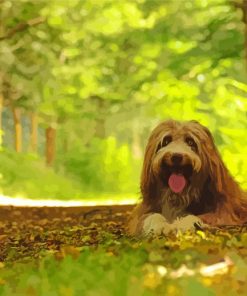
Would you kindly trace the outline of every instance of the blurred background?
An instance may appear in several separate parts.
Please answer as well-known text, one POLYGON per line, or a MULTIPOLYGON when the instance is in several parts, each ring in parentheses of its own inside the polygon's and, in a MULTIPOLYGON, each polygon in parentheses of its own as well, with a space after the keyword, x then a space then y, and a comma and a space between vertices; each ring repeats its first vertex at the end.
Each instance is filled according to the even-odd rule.
POLYGON ((139 177, 147 137, 156 124, 165 119, 198 120, 212 131, 221 154, 229 169, 243 187, 247 189, 247 117, 247 83, 247 1, 232 0, 86 0, 0 0, 0 140, 1 144, 0 161, 0 188, 2 195, 27 197, 34 199, 116 199, 139 198, 139 177))

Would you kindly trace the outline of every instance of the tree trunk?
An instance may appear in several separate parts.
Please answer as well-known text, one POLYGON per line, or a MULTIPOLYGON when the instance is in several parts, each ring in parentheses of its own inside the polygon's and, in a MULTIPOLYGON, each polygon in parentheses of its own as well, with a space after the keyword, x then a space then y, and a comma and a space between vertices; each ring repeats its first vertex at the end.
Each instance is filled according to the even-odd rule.
POLYGON ((137 120, 136 119, 133 123, 132 132, 132 149, 133 157, 136 159, 141 159, 143 155, 141 147, 140 130, 139 125, 137 120))
POLYGON ((95 119, 95 136, 98 138, 104 139, 106 135, 105 127, 106 115, 106 102, 103 98, 96 96, 95 96, 90 99, 95 103, 97 115, 95 119))
POLYGON ((62 137, 62 150, 64 154, 67 154, 69 150, 70 136, 70 132, 71 132, 67 124, 68 123, 64 121, 63 124, 62 135, 61 139, 62 137))
POLYGON ((63 150, 64 154, 67 154, 68 150, 68 138, 66 138, 68 137, 64 138, 63 143, 63 150))
POLYGON ((13 106, 12 110, 14 122, 15 138, 15 149, 17 153, 21 152, 22 148, 22 133, 21 116, 21 111, 18 109, 14 107, 13 106))
POLYGON ((98 115, 100 116, 96 119, 95 136, 98 138, 104 139, 106 135, 105 128, 105 118, 103 118, 103 115, 98 115))
POLYGON ((38 134, 38 121, 37 114, 34 112, 32 112, 30 117, 31 125, 30 135, 31 145, 31 151, 35 153, 37 153, 38 134))
POLYGON ((245 60, 245 68, 247 73, 247 0, 243 0, 242 5, 243 17, 243 21, 245 25, 244 31, 245 41, 244 39, 244 44, 245 60))
POLYGON ((3 97, 1 93, 1 89, 0 91, 0 149, 2 146, 3 135, 2 124, 2 119, 3 103, 3 97))
POLYGON ((53 163, 55 156, 55 145, 56 133, 56 129, 50 126, 46 130, 46 164, 49 166, 51 166, 53 163))
MULTIPOLYGON (((3 75, 0 71, 0 149, 2 146, 3 138, 2 121, 2 117, 3 105, 4 101, 3 94, 3 75)), ((1 25, 0 27, 0 34, 1 32, 1 25)))

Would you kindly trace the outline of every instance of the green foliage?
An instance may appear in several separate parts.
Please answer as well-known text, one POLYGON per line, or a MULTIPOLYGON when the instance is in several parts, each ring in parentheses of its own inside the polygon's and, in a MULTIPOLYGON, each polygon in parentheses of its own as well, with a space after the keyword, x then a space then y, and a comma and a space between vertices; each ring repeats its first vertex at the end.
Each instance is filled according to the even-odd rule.
POLYGON ((35 262, 28 260, 24 263, 9 263, 0 265, 0 295, 58 295, 173 295, 193 295, 245 295, 246 289, 245 273, 247 261, 244 246, 246 239, 246 233, 231 236, 228 232, 220 231, 215 235, 203 232, 203 236, 199 233, 194 234, 190 233, 158 239, 151 241, 137 241, 124 238, 117 240, 110 236, 106 237, 104 244, 97 247, 84 247, 62 246, 59 252, 55 252, 55 256, 47 255, 35 262))
POLYGON ((42 161, 37 158, 37 156, 31 155, 20 155, 13 152, 5 151, 0 153, 0 160, 1 164, 0 175, 0 187, 3 194, 13 196, 29 197, 35 199, 68 199, 71 195, 74 198, 78 198, 83 196, 83 190, 80 184, 74 180, 64 176, 56 174, 53 170, 45 167, 42 161), (63 190, 60 190, 62 186, 63 190))
MULTIPOLYGON (((72 154, 60 161, 58 160, 57 170, 46 167, 41 159, 32 154, 17 154, 14 152, 3 150, 0 154, 1 169, 0 170, 0 193, 8 196, 19 197, 24 197, 34 199, 55 199, 62 200, 75 199, 86 200, 91 199, 95 201, 105 199, 119 200, 129 198, 133 199, 137 198, 139 189, 138 184, 139 174, 134 175, 134 172, 139 171, 138 166, 140 163, 130 159, 128 147, 124 146, 117 148, 114 144, 114 139, 110 139, 102 141, 95 139, 94 149, 85 150, 78 154, 72 154), (116 167, 110 163, 103 163, 105 159, 106 148, 109 149, 107 153, 112 152, 120 164, 116 167), (66 175, 62 171, 66 170, 66 175)), ((108 159, 111 158, 108 153, 108 159)))
POLYGON ((129 147, 125 145, 118 146, 114 137, 110 137, 104 140, 96 138, 90 143, 90 147, 84 148, 79 152, 77 150, 66 155, 63 160, 63 164, 67 172, 79 180, 87 191, 104 192, 137 193, 139 189, 138 186, 139 181, 140 161, 133 159, 129 147))
MULTIPOLYGON (((125 253, 119 258, 109 257, 103 250, 93 253, 89 251, 84 251, 76 262, 72 257, 68 256, 60 263, 50 258, 43 260, 40 264, 39 270, 30 266, 27 273, 23 273, 23 265, 16 266, 15 272, 18 276, 18 291, 19 295, 25 295, 28 290, 36 291, 42 295, 48 295, 51 293, 54 295, 90 295, 88 294, 96 295, 100 293, 102 295, 125 295, 132 292, 138 292, 138 287, 131 287, 131 277, 140 278, 141 272, 138 267, 142 263, 144 258, 142 252, 137 250, 134 254, 125 253)), ((14 295, 13 287, 8 287, 0 286, 0 295, 14 295)), ((9 270, 6 274, 7 277, 12 277, 13 273, 9 270)))
MULTIPOLYGON (((87 0, 83 1, 73 0, 67 2, 54 0, 35 1, 31 0, 22 0, 15 2, 8 0, 3 0, 1 4, 1 16, 3 20, 0 26, 0 33, 7 36, 11 29, 26 21, 31 24, 26 30, 18 31, 9 38, 1 40, 0 57, 0 77, 3 83, 0 91, 3 95, 5 106, 18 106, 25 112, 36 111, 43 128, 55 124, 61 132, 58 146, 58 154, 68 171, 95 190, 132 191, 137 187, 132 184, 138 179, 140 166, 132 160, 133 142, 142 155, 148 134, 158 121, 172 117, 181 120, 195 119, 208 126, 215 136, 216 142, 231 172, 243 186, 247 188, 246 177, 247 171, 246 156, 247 139, 246 116, 247 107, 246 100, 246 73, 244 65, 244 24, 242 20, 242 11, 226 0, 185 1, 125 0, 121 1, 109 0, 97 1, 87 0), (69 138, 69 153, 62 158, 63 150, 60 138, 69 138), (43 20, 39 25, 31 25, 37 17, 43 20), (110 141, 109 136, 116 139, 116 149, 110 141), (97 147, 96 142, 98 137, 104 139, 97 147)), ((40 142, 40 151, 45 150, 40 142)))

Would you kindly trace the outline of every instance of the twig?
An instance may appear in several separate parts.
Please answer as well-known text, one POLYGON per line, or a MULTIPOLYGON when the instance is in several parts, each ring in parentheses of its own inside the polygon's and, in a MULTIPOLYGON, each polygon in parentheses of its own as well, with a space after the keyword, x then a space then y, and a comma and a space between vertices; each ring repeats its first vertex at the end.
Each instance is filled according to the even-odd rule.
POLYGON ((16 33, 26 30, 30 27, 38 25, 45 22, 45 18, 41 16, 42 17, 38 17, 25 22, 22 22, 18 24, 13 28, 8 31, 6 35, 0 37, 0 41, 4 41, 3 40, 12 38, 16 33))

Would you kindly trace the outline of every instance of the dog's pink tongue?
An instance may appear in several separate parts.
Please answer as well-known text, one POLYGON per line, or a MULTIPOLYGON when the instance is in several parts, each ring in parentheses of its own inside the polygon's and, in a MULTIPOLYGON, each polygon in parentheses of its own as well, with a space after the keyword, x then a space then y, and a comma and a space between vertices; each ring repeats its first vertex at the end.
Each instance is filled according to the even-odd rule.
POLYGON ((171 190, 176 193, 180 193, 184 188, 186 184, 186 180, 184 176, 182 175, 174 174, 173 172, 169 178, 168 183, 171 190))

